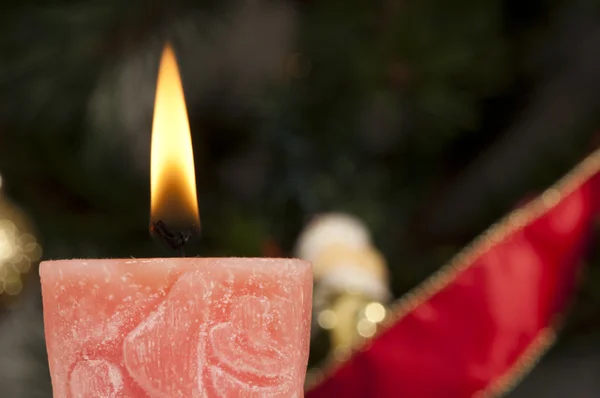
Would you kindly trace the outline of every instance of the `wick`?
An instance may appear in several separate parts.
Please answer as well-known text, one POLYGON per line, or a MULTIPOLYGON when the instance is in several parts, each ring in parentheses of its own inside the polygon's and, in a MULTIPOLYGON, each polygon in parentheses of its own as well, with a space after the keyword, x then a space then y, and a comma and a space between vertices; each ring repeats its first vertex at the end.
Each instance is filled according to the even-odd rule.
POLYGON ((161 219, 157 221, 152 223, 150 229, 151 232, 155 234, 159 237, 173 250, 177 252, 180 257, 185 257, 184 247, 190 240, 193 232, 189 231, 171 232, 166 225, 161 219))

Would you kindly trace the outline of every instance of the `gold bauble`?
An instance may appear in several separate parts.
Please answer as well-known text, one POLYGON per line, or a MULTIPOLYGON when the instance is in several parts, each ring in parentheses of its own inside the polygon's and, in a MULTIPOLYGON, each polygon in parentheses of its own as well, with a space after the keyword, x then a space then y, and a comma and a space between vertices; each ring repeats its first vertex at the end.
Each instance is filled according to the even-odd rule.
POLYGON ((9 297, 18 295, 22 290, 23 286, 23 277, 41 257, 41 248, 32 232, 32 229, 28 220, 24 213, 9 201, 2 192, 2 180, 0 176, 0 297, 4 299, 9 297))

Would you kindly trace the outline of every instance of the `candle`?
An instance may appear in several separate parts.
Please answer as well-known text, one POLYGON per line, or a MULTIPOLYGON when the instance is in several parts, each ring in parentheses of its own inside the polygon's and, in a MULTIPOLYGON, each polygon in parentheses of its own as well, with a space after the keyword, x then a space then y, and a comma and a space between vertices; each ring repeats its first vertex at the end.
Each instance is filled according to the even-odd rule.
MULTIPOLYGON (((40 266, 46 340, 54 398, 126 398, 302 397, 308 356, 311 311, 312 271, 309 262, 293 259, 208 258, 180 258, 158 259, 62 260, 43 262, 40 266)), ((153 128, 151 175, 151 228, 154 235, 178 251, 198 232, 200 223, 196 197, 192 149, 183 91, 175 58, 171 48, 167 46, 162 56, 157 87, 153 128)))

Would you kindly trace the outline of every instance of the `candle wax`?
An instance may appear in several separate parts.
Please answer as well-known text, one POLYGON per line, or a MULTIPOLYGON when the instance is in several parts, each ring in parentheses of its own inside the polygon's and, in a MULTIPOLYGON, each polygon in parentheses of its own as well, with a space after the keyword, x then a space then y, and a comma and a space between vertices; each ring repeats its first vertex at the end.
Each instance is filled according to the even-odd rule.
POLYGON ((43 262, 40 267, 46 340, 54 398, 161 398, 264 397, 301 398, 308 357, 312 287, 312 271, 309 263, 294 259, 190 258, 163 259, 67 260, 43 262))

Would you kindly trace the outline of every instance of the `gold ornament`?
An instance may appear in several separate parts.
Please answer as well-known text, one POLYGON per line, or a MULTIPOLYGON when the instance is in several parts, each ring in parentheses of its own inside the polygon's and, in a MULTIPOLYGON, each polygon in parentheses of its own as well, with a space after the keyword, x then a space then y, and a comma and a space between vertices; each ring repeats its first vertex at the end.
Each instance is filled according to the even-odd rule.
POLYGON ((384 258, 378 250, 372 245, 369 231, 363 223, 355 217, 341 213, 330 213, 318 217, 305 228, 298 241, 296 255, 312 262, 315 281, 315 287, 313 296, 316 326, 328 333, 331 344, 330 357, 342 360, 351 350, 357 344, 375 335, 387 314, 386 304, 390 295, 388 285, 388 269, 384 258))
POLYGON ((18 295, 21 291, 23 287, 23 283, 22 279, 23 275, 29 271, 33 263, 37 262, 41 256, 41 248, 33 234, 29 232, 30 230, 29 224, 24 214, 6 199, 2 194, 2 180, 0 176, 0 294, 3 299, 18 295))

